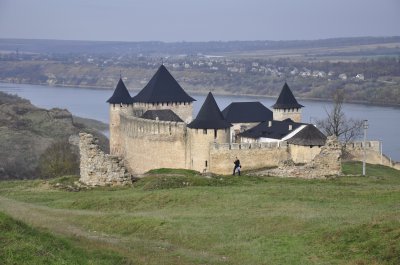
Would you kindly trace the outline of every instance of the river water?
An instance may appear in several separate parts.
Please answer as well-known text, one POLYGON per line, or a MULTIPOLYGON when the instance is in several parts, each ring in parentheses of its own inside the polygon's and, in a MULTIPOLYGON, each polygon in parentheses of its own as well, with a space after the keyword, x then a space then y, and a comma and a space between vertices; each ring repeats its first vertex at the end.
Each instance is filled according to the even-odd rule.
MULTIPOLYGON (((67 87, 53 87, 36 85, 12 84, 0 83, 0 91, 16 94, 31 101, 34 105, 44 108, 51 108, 55 107, 68 109, 73 115, 99 120, 108 124, 108 107, 106 101, 112 94, 113 90, 102 90, 67 87)), ((383 142, 383 152, 394 160, 400 161, 400 143, 399 139, 400 123, 400 107, 387 107, 362 104, 345 104, 344 109, 347 117, 352 118, 368 120, 369 125, 367 138, 371 140, 379 140, 383 142)), ((300 104, 304 105, 303 112, 303 122, 312 123, 317 119, 326 117, 325 110, 329 110, 333 106, 330 102, 306 100, 298 100, 300 104)), ((269 108, 275 103, 276 99, 260 97, 240 96, 222 96, 216 95, 215 97, 221 111, 232 102, 255 101, 259 101, 269 108)), ((190 95, 197 100, 194 104, 194 116, 196 115, 205 99, 205 95, 197 95, 190 95)), ((136 93, 131 93, 132 96, 136 93)))

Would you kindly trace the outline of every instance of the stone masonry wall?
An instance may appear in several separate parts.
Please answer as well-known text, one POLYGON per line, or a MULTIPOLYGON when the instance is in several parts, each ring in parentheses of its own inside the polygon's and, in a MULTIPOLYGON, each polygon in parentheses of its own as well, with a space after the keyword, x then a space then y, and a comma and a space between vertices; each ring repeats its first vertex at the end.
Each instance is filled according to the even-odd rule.
POLYGON ((186 124, 182 122, 158 121, 139 118, 137 117, 121 115, 121 129, 120 134, 122 146, 122 156, 124 157, 128 170, 135 175, 140 175, 152 169, 163 168, 188 168, 186 146, 187 148, 187 133, 186 124))
POLYGON ((80 151, 80 177, 79 181, 89 186, 127 185, 131 183, 131 176, 123 165, 123 161, 119 157, 106 154, 101 150, 97 144, 97 140, 90 134, 84 133, 80 133, 79 147, 80 151))
MULTIPOLYGON (((391 158, 381 153, 381 141, 366 141, 365 147, 366 151, 366 162, 372 164, 378 164, 388 166, 400 170, 400 163, 392 160, 391 158)), ((364 161, 364 145, 363 141, 357 141, 355 142, 351 142, 346 145, 345 151, 345 155, 344 160, 360 161, 364 161)))
POLYGON ((307 163, 314 159, 321 151, 321 147, 315 146, 311 146, 289 145, 289 149, 291 156, 292 160, 297 164, 303 163, 307 163))
POLYGON ((278 166, 280 161, 288 160, 290 157, 286 142, 279 143, 275 142, 273 143, 264 143, 242 144, 219 144, 212 145, 210 150, 211 164, 210 171, 214 173, 223 174, 232 174, 234 165, 235 157, 237 157, 241 162, 242 170, 251 170, 269 167, 278 166))

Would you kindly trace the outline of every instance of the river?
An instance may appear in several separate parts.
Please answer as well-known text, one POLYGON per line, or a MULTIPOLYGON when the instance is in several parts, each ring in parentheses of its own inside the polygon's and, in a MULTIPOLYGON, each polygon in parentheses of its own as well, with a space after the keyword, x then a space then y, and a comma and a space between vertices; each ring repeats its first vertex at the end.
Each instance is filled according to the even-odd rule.
MULTIPOLYGON (((99 120, 108 124, 108 107, 106 101, 112 94, 113 90, 102 90, 68 87, 54 87, 35 85, 0 83, 0 91, 18 95, 31 101, 34 105, 44 108, 51 108, 55 107, 68 109, 74 115, 99 120)), ((344 104, 344 110, 347 117, 352 118, 367 120, 369 125, 367 136, 369 140, 379 140, 383 142, 383 152, 394 160, 400 161, 400 142, 398 137, 400 129, 400 107, 378 106, 363 104, 344 104)), ((326 117, 325 109, 329 110, 333 106, 330 102, 306 100, 298 100, 300 104, 304 105, 302 118, 303 122, 311 123, 318 119, 326 117)), ((239 96, 224 96, 216 95, 215 97, 221 111, 232 102, 255 101, 259 101, 269 108, 275 103, 276 99, 261 97, 239 96)), ((190 95, 197 100, 194 104, 194 116, 196 115, 205 99, 205 95, 197 95, 190 95)), ((132 96, 136 93, 131 93, 132 96)))

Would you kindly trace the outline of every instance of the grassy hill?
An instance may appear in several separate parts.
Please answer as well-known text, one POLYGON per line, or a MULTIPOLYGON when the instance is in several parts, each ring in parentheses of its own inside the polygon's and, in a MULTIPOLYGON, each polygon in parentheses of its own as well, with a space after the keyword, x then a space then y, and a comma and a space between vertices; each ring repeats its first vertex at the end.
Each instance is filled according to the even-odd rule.
MULTIPOLYGON (((14 246, 20 242, 27 244, 25 255, 36 256, 38 246, 54 258, 47 263, 72 264, 77 254, 85 258, 83 264, 288 264, 400 264, 400 171, 381 166, 367 165, 367 177, 356 176, 361 170, 360 163, 346 163, 343 168, 345 173, 353 175, 329 180, 311 180, 255 177, 251 176, 216 176, 205 178, 191 171, 173 170, 162 170, 152 171, 149 176, 136 182, 134 187, 116 188, 99 188, 77 192, 70 192, 53 186, 61 187, 74 181, 75 177, 67 177, 53 180, 7 181, 0 182, 0 211, 14 219, 1 215, 0 220, 1 231, 10 230, 6 227, 19 227, 12 233, 0 233, 1 242, 11 242, 14 246), (48 243, 49 238, 61 247, 53 248, 48 243), (9 224, 4 228, 4 222, 9 224)), ((28 264, 12 246, 0 249, 0 264, 28 264)))

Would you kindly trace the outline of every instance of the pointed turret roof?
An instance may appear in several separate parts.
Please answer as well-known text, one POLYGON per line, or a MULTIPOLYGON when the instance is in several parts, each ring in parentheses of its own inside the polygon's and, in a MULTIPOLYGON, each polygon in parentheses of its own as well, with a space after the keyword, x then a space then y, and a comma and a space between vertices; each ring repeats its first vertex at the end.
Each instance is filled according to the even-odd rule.
POLYGON ((283 109, 296 108, 300 108, 304 107, 304 106, 298 103, 289 87, 286 82, 285 83, 278 98, 276 102, 272 107, 275 109, 283 109))
POLYGON ((190 123, 188 125, 189 128, 204 129, 219 129, 228 128, 233 125, 225 120, 213 96, 211 92, 209 92, 196 118, 190 123))
POLYGON ((133 97, 134 102, 156 103, 159 102, 192 102, 196 100, 188 95, 169 72, 164 65, 161 65, 157 71, 148 83, 137 95, 133 97))
POLYGON ((113 104, 121 104, 119 103, 126 104, 131 104, 134 102, 133 101, 124 83, 121 78, 120 78, 118 83, 115 89, 113 94, 107 101, 108 103, 113 104))

